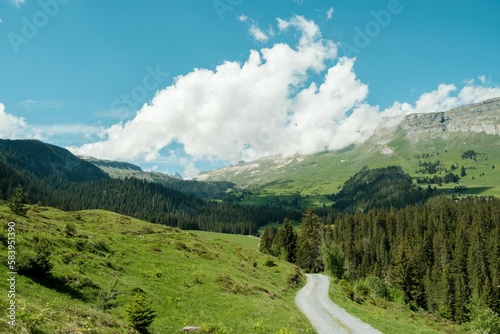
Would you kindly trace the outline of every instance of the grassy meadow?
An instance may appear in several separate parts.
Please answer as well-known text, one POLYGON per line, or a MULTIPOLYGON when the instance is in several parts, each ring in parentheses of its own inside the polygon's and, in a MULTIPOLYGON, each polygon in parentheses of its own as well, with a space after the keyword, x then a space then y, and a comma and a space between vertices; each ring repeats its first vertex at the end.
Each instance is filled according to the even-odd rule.
MULTIPOLYGON (((41 238, 49 242, 51 249, 50 261, 53 265, 51 272, 44 279, 34 279, 18 273, 16 280, 17 324, 15 333, 135 333, 125 320, 124 307, 136 293, 143 293, 150 299, 157 315, 150 328, 150 333, 174 333, 186 326, 202 326, 203 333, 312 333, 310 323, 295 307, 294 298, 298 288, 290 280, 297 276, 294 266, 257 252, 256 239, 245 236, 227 237, 188 232, 160 225, 156 225, 110 212, 98 210, 66 212, 46 207, 31 206, 26 217, 12 215, 6 205, 0 205, 0 220, 4 227, 1 234, 0 252, 7 255, 7 222, 15 222, 17 262, 34 256, 33 243, 41 238)), ((8 285, 6 279, 1 279, 0 287, 4 297, 0 299, 0 308, 6 313, 8 285)), ((3 314, 0 326, 0 333, 12 332, 3 314)), ((3 272, 9 272, 4 260, 3 272)))

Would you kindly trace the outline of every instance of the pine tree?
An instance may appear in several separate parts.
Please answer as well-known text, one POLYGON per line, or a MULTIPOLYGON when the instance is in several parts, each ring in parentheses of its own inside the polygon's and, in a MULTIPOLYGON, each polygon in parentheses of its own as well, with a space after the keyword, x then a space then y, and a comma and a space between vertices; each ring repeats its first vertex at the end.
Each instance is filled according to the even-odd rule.
POLYGON ((284 250, 285 256, 285 260, 291 263, 295 263, 296 259, 297 247, 297 234, 294 229, 289 219, 285 218, 282 229, 282 233, 280 234, 281 240, 281 244, 284 250))
POLYGON ((21 216, 25 216, 29 208, 25 206, 26 202, 26 193, 25 193, 23 188, 19 185, 20 186, 16 187, 14 195, 9 199, 8 207, 12 210, 12 212, 16 214, 21 216))
POLYGON ((125 311, 127 320, 130 325, 135 329, 141 333, 147 333, 147 327, 153 322, 156 315, 154 310, 152 307, 151 302, 147 297, 139 293, 134 295, 132 299, 125 307, 125 311))
POLYGON ((297 251, 297 265, 306 271, 306 272, 315 273, 323 271, 324 265, 322 258, 322 233, 323 229, 321 220, 319 218, 314 212, 312 208, 308 208, 301 220, 300 228, 301 232, 298 240, 297 251))
POLYGON ((465 177, 467 175, 465 167, 462 165, 461 170, 461 177, 465 177))

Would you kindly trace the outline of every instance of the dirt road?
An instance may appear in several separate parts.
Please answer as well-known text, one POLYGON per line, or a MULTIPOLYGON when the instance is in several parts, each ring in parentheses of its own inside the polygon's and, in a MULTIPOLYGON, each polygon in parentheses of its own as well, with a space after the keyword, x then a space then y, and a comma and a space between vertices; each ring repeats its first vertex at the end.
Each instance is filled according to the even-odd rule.
POLYGON ((334 333, 345 334, 349 333, 358 334, 369 334, 382 333, 348 313, 342 308, 331 301, 328 295, 329 286, 330 282, 327 276, 319 274, 307 274, 307 283, 298 293, 295 300, 300 309, 309 319, 319 334, 336 334, 334 333))

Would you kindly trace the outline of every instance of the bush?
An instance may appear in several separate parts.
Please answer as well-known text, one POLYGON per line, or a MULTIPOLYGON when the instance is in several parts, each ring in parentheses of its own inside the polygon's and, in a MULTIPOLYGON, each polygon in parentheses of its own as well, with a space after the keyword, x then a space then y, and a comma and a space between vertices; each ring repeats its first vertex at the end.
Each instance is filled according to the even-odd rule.
POLYGON ((269 258, 267 261, 266 259, 265 266, 269 267, 273 267, 276 266, 276 265, 273 260, 269 258))
POLYGON ((390 296, 390 293, 388 288, 386 284, 383 280, 378 277, 374 276, 368 276, 368 277, 364 279, 364 280, 369 288, 371 297, 374 298, 381 298, 387 300, 389 300, 390 296))
POLYGON ((18 272, 26 275, 30 277, 39 279, 47 277, 53 267, 53 264, 50 259, 50 255, 52 252, 52 245, 48 239, 42 236, 35 235, 33 239, 33 246, 34 254, 30 255, 21 255, 18 262, 18 272))
POLYGON ((472 333, 476 334, 496 334, 500 333, 500 316, 494 311, 478 302, 474 302, 471 306, 471 321, 468 326, 472 333))
POLYGON ((302 282, 304 277, 302 273, 298 267, 296 265, 294 268, 294 272, 288 276, 287 281, 289 285, 290 288, 294 289, 298 287, 302 282))
POLYGON ((156 314, 153 308, 150 300, 143 294, 138 293, 133 296, 131 301, 125 306, 125 311, 127 322, 135 329, 141 333, 147 333, 147 329, 154 320, 156 314))
POLYGON ((359 303, 364 303, 367 298, 370 294, 371 291, 369 285, 363 280, 359 280, 354 284, 354 288, 353 289, 354 293, 353 300, 359 303))
POLYGON ((65 225, 65 236, 70 238, 75 236, 77 235, 77 231, 75 226, 74 224, 70 222, 65 225))
POLYGON ((346 280, 342 279, 339 283, 341 287, 342 291, 350 300, 354 300, 354 292, 352 288, 350 283, 346 280))

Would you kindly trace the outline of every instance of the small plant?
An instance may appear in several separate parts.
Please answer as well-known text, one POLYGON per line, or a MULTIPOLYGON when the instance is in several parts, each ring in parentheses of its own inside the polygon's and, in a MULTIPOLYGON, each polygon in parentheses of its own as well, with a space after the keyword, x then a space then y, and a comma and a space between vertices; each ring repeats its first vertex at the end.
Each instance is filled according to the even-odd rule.
POLYGON ((70 238, 75 236, 78 234, 76 228, 74 224, 70 222, 65 225, 65 231, 64 229, 65 235, 66 237, 70 238))
POLYGON ((127 322, 136 330, 141 333, 147 333, 147 329, 155 319, 156 315, 155 311, 152 307, 152 302, 143 294, 138 293, 133 296, 131 301, 125 306, 125 311, 127 322))
POLYGON ((270 258, 268 258, 264 264, 266 265, 264 266, 271 267, 277 266, 276 265, 272 259, 270 258))
POLYGON ((113 308, 116 304, 116 298, 118 294, 116 287, 118 283, 118 278, 116 278, 110 285, 108 289, 105 291, 101 290, 98 295, 99 299, 99 303, 102 310, 107 310, 113 308))
POLYGON ((46 304, 45 307, 37 312, 31 312, 26 309, 26 303, 18 312, 18 318, 22 326, 29 333, 37 333, 36 328, 48 315, 51 312, 54 301, 46 304))
POLYGON ((201 333, 206 334, 228 334, 233 332, 232 330, 226 327, 220 326, 222 325, 207 324, 203 324, 201 328, 201 333))

